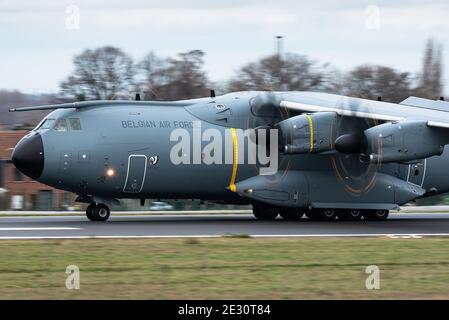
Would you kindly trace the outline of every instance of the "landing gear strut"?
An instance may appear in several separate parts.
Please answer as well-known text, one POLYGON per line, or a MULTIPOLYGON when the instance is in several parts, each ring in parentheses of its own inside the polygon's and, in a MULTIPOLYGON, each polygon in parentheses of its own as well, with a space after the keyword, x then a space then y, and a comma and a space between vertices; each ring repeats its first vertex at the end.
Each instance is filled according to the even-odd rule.
POLYGON ((110 210, 108 206, 104 204, 99 204, 93 203, 88 206, 86 210, 86 214, 87 218, 91 221, 105 221, 109 218, 110 214, 110 210))

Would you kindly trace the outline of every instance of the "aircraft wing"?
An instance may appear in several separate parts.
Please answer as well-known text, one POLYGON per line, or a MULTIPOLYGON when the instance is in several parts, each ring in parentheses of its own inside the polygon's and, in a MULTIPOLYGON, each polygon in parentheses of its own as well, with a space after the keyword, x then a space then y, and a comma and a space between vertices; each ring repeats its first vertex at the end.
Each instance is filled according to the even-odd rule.
POLYGON ((9 112, 18 112, 29 111, 44 110, 65 109, 69 109, 73 108, 80 109, 89 107, 93 107, 109 105, 118 105, 122 106, 126 105, 143 106, 151 106, 155 105, 162 106, 185 106, 189 103, 182 101, 144 101, 122 100, 98 100, 96 101, 90 101, 76 102, 57 104, 26 107, 9 108, 9 112))
POLYGON ((431 110, 448 111, 449 111, 449 102, 444 101, 440 100, 433 100, 427 99, 411 96, 398 104, 411 106, 418 107, 431 110))
POLYGON ((398 104, 317 93, 298 93, 280 95, 281 99, 275 102, 282 108, 286 108, 303 114, 290 117, 276 124, 281 132, 281 150, 288 154, 311 153, 324 153, 334 150, 346 154, 363 154, 365 161, 382 162, 403 162, 414 161, 442 154, 445 145, 449 144, 449 103, 445 103, 422 99, 412 98, 408 99, 402 104, 398 104), (354 126, 336 120, 340 116, 379 120, 377 124, 356 131, 354 126))
POLYGON ((279 106, 285 108, 299 112, 309 113, 324 112, 334 112, 338 115, 383 121, 402 121, 415 120, 426 121, 429 127, 449 128, 449 102, 431 100, 413 97, 408 98, 399 104, 340 96, 321 93, 292 93, 281 95, 279 106))
POLYGON ((397 121, 404 120, 404 117, 386 114, 381 114, 373 112, 361 111, 347 109, 339 107, 330 107, 308 104, 301 103, 289 101, 281 101, 280 106, 289 109, 302 112, 311 112, 309 113, 318 112, 334 112, 341 116, 349 116, 361 118, 373 119, 385 121, 397 121))

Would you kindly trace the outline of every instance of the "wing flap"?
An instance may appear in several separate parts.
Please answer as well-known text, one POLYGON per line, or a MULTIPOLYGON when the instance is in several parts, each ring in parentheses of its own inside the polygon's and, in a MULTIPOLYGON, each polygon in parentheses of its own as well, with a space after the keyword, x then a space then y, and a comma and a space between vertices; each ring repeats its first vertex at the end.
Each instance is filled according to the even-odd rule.
POLYGON ((426 109, 442 111, 449 112, 449 102, 444 101, 440 100, 434 100, 426 99, 412 96, 399 103, 400 105, 404 105, 422 108, 426 109))

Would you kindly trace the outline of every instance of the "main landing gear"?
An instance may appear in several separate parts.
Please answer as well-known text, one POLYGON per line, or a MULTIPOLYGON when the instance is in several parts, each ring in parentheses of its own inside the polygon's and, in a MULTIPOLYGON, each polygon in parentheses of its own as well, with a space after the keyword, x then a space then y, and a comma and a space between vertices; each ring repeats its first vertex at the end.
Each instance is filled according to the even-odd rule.
POLYGON ((370 221, 382 221, 387 219, 389 214, 389 211, 387 210, 365 210, 365 211, 363 214, 364 219, 370 221))
POLYGON ((86 214, 87 218, 91 221, 105 221, 109 218, 110 214, 110 210, 108 206, 104 204, 98 203, 100 204, 92 203, 87 207, 86 212, 86 214))
POLYGON ((279 214, 283 220, 300 220, 304 214, 309 220, 316 221, 332 221, 337 219, 341 221, 357 221, 363 219, 366 221, 382 221, 386 220, 389 214, 389 210, 378 210, 344 209, 322 208, 305 209, 303 208, 296 208, 278 207, 255 203, 253 206, 253 215, 259 220, 275 220, 279 214))
POLYGON ((278 207, 261 204, 256 204, 256 202, 253 206, 253 213, 255 217, 259 220, 275 220, 279 214, 284 220, 299 220, 303 216, 303 212, 298 208, 278 207))

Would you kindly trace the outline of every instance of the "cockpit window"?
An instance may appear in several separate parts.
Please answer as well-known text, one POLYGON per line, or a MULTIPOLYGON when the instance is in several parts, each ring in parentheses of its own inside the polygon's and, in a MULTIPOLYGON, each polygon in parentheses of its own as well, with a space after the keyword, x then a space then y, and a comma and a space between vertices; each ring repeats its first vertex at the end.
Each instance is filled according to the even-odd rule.
POLYGON ((81 125, 80 118, 69 118, 70 129, 73 131, 80 131, 81 129, 81 125))
POLYGON ((55 124, 54 127, 55 130, 58 131, 67 131, 67 123, 65 119, 58 119, 55 124))
POLYGON ((45 119, 41 124, 36 130, 43 129, 50 129, 54 123, 56 121, 53 119, 45 119))

